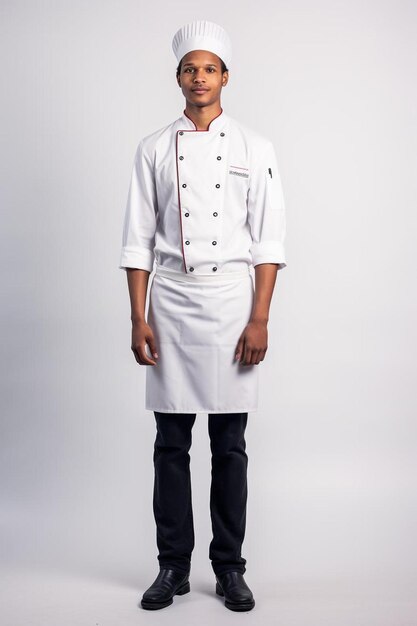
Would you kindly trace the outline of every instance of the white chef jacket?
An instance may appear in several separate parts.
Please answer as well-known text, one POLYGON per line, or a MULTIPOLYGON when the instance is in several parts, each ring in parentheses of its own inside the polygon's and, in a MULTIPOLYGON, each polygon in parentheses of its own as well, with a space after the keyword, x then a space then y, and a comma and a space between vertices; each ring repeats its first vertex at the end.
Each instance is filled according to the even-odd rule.
POLYGON ((138 268, 152 272, 155 259, 157 265, 187 274, 208 275, 237 272, 262 263, 276 263, 280 269, 286 267, 285 248, 285 206, 281 181, 274 148, 271 141, 230 117, 222 110, 210 123, 207 130, 199 130, 185 112, 174 122, 144 137, 137 147, 132 171, 124 222, 119 269, 138 268))

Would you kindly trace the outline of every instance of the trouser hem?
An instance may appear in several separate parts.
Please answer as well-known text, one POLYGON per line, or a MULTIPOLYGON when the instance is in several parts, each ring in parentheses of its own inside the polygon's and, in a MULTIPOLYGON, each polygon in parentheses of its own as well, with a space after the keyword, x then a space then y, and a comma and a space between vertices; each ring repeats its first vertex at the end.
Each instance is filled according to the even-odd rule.
POLYGON ((160 563, 160 569, 172 569, 181 574, 185 575, 190 573, 190 568, 188 569, 184 569, 173 564, 169 563, 160 563))
POLYGON ((227 572, 233 572, 231 571, 239 572, 243 575, 246 571, 246 569, 242 569, 237 567, 229 567, 231 568, 221 569, 214 569, 213 567, 213 570, 216 576, 218 576, 222 575, 227 572))

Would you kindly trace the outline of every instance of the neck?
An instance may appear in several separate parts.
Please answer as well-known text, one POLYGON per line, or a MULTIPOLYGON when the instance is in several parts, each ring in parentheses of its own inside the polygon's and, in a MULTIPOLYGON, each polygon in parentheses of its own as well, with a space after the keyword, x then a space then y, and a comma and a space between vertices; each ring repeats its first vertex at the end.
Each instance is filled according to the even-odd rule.
POLYGON ((219 116, 222 112, 222 108, 220 102, 214 103, 216 104, 200 107, 198 107, 187 102, 184 112, 194 123, 198 131, 199 130, 207 130, 210 123, 213 119, 219 116))

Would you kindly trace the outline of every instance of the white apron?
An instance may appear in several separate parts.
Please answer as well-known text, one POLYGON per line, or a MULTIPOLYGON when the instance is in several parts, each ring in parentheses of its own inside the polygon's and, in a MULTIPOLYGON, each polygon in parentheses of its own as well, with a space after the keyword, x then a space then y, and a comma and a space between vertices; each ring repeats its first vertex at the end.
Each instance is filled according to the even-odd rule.
POLYGON ((239 338, 250 318, 254 296, 254 281, 249 268, 243 271, 205 276, 174 271, 157 265, 150 285, 149 296, 148 322, 154 333, 159 357, 156 364, 146 366, 146 409, 162 412, 179 413, 228 413, 257 411, 258 402, 258 379, 259 365, 243 365, 234 358, 239 338))

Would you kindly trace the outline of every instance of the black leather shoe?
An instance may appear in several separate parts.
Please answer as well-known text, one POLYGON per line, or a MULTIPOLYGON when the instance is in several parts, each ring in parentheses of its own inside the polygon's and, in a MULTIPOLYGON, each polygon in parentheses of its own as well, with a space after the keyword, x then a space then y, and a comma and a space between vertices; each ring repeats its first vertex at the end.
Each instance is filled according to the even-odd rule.
POLYGON ((252 609, 255 605, 255 601, 251 590, 247 585, 241 572, 235 571, 229 571, 216 576, 216 593, 221 596, 225 596, 225 606, 230 609, 236 611, 247 611, 252 609))
POLYGON ((145 609, 153 610, 163 608, 172 604, 174 595, 181 595, 190 592, 189 573, 184 574, 172 569, 166 568, 161 568, 157 577, 153 583, 144 593, 141 602, 141 606, 145 609))

